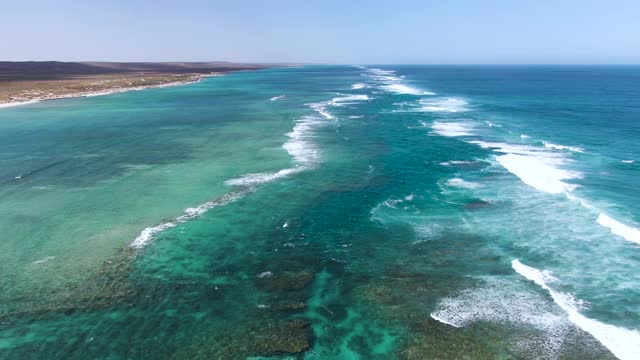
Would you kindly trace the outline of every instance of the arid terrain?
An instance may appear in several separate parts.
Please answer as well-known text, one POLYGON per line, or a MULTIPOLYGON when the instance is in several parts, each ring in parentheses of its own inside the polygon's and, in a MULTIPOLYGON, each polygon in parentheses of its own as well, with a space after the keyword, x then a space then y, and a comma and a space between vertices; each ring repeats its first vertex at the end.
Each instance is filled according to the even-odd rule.
POLYGON ((274 66, 269 64, 246 64, 219 62, 177 63, 121 63, 99 62, 74 63, 66 62, 0 62, 0 104, 6 104, 74 97, 86 96, 156 87, 179 85, 198 81, 207 76, 218 75, 230 71, 259 69, 274 66))

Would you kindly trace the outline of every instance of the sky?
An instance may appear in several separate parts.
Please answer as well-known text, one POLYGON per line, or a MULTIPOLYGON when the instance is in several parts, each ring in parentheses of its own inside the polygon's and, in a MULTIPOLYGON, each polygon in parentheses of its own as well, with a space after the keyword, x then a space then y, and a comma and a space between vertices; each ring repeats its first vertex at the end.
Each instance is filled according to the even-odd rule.
POLYGON ((0 61, 52 60, 65 61, 197 61, 286 62, 363 64, 640 64, 640 0, 555 0, 421 0, 341 0, 174 0, 19 0, 0 0, 0 61))

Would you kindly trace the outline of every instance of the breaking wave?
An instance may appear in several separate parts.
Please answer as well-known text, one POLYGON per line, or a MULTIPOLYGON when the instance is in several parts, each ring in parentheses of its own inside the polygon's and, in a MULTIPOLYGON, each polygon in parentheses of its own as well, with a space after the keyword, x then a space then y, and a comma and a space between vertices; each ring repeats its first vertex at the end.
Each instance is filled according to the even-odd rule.
POLYGON ((634 242, 640 244, 640 230, 626 225, 610 217, 604 213, 600 213, 597 219, 598 223, 603 226, 610 229, 611 233, 615 234, 624 238, 629 241, 634 242))
POLYGON ((187 208, 182 215, 171 221, 154 226, 145 228, 131 244, 131 248, 141 249, 150 243, 153 239, 155 235, 168 229, 175 227, 180 224, 196 218, 207 212, 209 210, 215 207, 226 205, 239 199, 253 190, 248 188, 241 191, 226 194, 216 200, 205 203, 194 208, 187 208))
POLYGON ((589 333, 612 352, 615 356, 622 360, 629 360, 636 359, 640 353, 640 332, 623 328, 600 322, 596 320, 586 317, 579 312, 581 302, 575 299, 572 295, 554 290, 549 284, 559 281, 549 273, 523 264, 515 258, 512 262, 512 266, 515 271, 529 280, 534 282, 549 293, 556 304, 566 312, 570 321, 585 331, 589 333))
POLYGON ((470 124, 461 122, 445 122, 435 121, 431 126, 435 133, 444 136, 453 137, 464 136, 468 136, 473 135, 473 128, 470 124))
POLYGON ((468 104, 465 100, 458 98, 439 98, 435 99, 423 99, 418 102, 421 104, 420 111, 431 112, 451 112, 449 113, 463 112, 468 110, 467 106, 468 104))
POLYGON ((464 180, 460 178, 454 178, 447 180, 446 185, 451 187, 455 187, 469 189, 475 189, 480 187, 481 185, 477 183, 473 182, 469 182, 464 180))

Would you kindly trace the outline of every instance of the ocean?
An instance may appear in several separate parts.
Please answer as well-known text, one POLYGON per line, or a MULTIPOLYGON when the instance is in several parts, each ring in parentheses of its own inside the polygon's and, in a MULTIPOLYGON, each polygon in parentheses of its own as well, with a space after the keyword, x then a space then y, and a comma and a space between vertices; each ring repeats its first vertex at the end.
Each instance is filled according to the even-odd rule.
POLYGON ((379 66, 313 66, 236 72, 189 85, 85 98, 58 100, 0 109, 0 359, 635 359, 640 358, 640 66, 379 66))

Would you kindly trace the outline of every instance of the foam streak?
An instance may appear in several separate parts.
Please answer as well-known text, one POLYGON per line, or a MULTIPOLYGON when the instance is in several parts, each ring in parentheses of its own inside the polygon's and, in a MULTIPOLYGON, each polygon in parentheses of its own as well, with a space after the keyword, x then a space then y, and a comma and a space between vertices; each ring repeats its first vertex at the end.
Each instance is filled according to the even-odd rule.
POLYGON ((215 207, 226 205, 237 200, 253 190, 248 188, 243 191, 234 192, 226 194, 216 200, 205 203, 194 208, 189 208, 185 209, 184 214, 171 221, 154 226, 145 228, 134 241, 130 245, 132 248, 141 249, 150 243, 153 239, 155 235, 170 228, 175 227, 180 224, 196 218, 207 212, 209 210, 215 207))
POLYGON ((640 244, 640 230, 626 225, 614 219, 601 212, 597 220, 598 223, 603 226, 609 228, 612 233, 620 236, 626 239, 626 240, 640 244))

